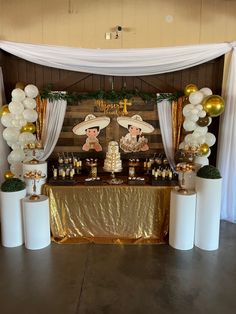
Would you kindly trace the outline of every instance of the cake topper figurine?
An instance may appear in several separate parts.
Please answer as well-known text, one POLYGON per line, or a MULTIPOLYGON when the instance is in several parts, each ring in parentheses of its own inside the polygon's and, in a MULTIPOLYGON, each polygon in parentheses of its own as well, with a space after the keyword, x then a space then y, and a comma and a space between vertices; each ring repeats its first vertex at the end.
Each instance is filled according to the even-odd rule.
POLYGON ((141 116, 139 115, 135 115, 131 117, 119 117, 117 118, 117 122, 123 127, 128 128, 126 129, 130 132, 120 139, 120 148, 125 152, 134 152, 145 151, 149 150, 148 141, 144 136, 141 136, 142 133, 150 133, 154 131, 154 127, 150 124, 142 120, 141 116))
POLYGON ((102 151, 102 147, 99 142, 98 138, 97 138, 100 132, 100 130, 108 126, 110 122, 110 118, 105 116, 100 117, 96 117, 92 114, 88 114, 85 118, 86 119, 82 122, 73 127, 72 131, 77 135, 87 135, 87 138, 85 143, 81 149, 85 151, 94 150, 97 152, 102 151))

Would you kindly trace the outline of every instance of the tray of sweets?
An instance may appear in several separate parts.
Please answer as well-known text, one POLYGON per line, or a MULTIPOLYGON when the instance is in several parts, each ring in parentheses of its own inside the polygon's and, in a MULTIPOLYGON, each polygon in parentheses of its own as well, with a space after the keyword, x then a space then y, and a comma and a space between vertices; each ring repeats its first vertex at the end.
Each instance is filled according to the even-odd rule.
POLYGON ((153 179, 152 178, 151 184, 154 186, 178 186, 178 181, 176 180, 169 180, 155 179, 157 180, 153 179))
POLYGON ((141 177, 129 177, 128 180, 128 185, 145 185, 146 183, 146 182, 145 178, 141 177))
POLYGON ((78 183, 77 182, 75 179, 64 179, 56 178, 58 179, 50 178, 48 181, 48 182, 50 185, 61 186, 72 186, 78 183))
POLYGON ((104 185, 108 184, 106 182, 102 180, 98 177, 99 178, 88 178, 84 180, 84 183, 85 185, 94 186, 104 185))

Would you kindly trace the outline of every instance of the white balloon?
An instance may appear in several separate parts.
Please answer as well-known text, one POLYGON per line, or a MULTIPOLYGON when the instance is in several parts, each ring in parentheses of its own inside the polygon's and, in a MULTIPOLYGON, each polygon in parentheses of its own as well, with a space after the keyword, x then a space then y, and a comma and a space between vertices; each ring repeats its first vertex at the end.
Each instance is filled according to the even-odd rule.
POLYGON ((191 113, 191 109, 185 110, 183 108, 183 115, 185 118, 189 118, 187 117, 189 116, 193 113, 191 113))
POLYGON ((36 107, 36 103, 35 99, 27 97, 23 100, 23 104, 26 109, 35 109, 36 107))
POLYGON ((200 118, 204 118, 206 115, 206 111, 202 110, 200 111, 199 111, 198 115, 200 118))
POLYGON ((30 84, 26 86, 24 90, 27 97, 33 98, 37 97, 38 93, 39 95, 39 91, 38 89, 35 85, 31 84, 30 84))
POLYGON ((18 88, 17 88, 13 90, 11 94, 13 100, 16 101, 20 102, 25 99, 25 93, 22 89, 18 88))
POLYGON ((19 119, 20 126, 22 127, 27 124, 27 121, 25 119, 21 119, 20 121, 19 119))
POLYGON ((6 127, 8 128, 4 129, 3 133, 3 137, 6 141, 15 142, 17 141, 20 134, 20 130, 18 128, 12 127, 6 127))
POLYGON ((13 163, 23 161, 25 157, 25 154, 23 150, 19 148, 17 149, 12 151, 10 154, 11 157, 10 157, 13 162, 13 163))
POLYGON ((17 128, 20 128, 21 127, 20 120, 13 119, 12 121, 12 125, 17 128))
POLYGON ((184 148, 186 144, 184 141, 179 144, 179 149, 184 149, 184 148))
MULTIPOLYGON (((15 119, 19 120, 22 119, 23 119, 23 114, 17 114, 16 116, 15 114, 15 119)), ((22 111, 22 113, 23 113, 23 112, 22 111)))
POLYGON ((192 115, 193 114, 196 114, 197 115, 199 111, 197 108, 195 108, 191 110, 192 115))
POLYGON ((187 116, 189 112, 193 109, 194 109, 194 105, 190 104, 188 104, 184 106, 183 111, 183 115, 186 116, 187 116))
POLYGON ((209 132, 208 134, 207 132, 205 136, 206 140, 206 145, 207 143, 209 147, 213 146, 215 144, 216 140, 216 139, 215 135, 209 132))
POLYGON ((185 136, 184 141, 185 143, 189 144, 193 141, 193 137, 192 134, 189 134, 185 136))
POLYGON ((9 111, 12 113, 17 115, 22 114, 22 113, 24 110, 24 106, 21 102, 17 101, 12 101, 11 103, 10 101, 8 108, 9 106, 9 111))
POLYGON ((206 87, 202 88, 201 87, 200 92, 202 92, 204 96, 205 97, 213 94, 210 88, 206 87))
POLYGON ((15 162, 11 164, 10 169, 13 174, 17 177, 18 177, 18 178, 22 176, 23 170, 23 166, 22 162, 15 162))
POLYGON ((195 122, 198 121, 199 118, 197 114, 192 114, 188 116, 188 120, 195 122))
POLYGON ((201 104, 199 104, 195 106, 197 110, 198 109, 200 112, 203 108, 203 106, 201 104))
POLYGON ((19 136, 19 143, 22 145, 28 144, 34 142, 36 140, 36 136, 30 132, 22 132, 19 136))
POLYGON ((212 117, 209 117, 209 123, 206 125, 209 126, 212 122, 212 117))
POLYGON ((20 144, 16 142, 17 143, 13 143, 11 146, 11 147, 13 150, 21 148, 20 144))
POLYGON ((23 116, 26 121, 29 122, 34 122, 36 121, 38 117, 38 113, 35 110, 31 109, 25 109, 23 112, 23 116))
POLYGON ((199 135, 201 136, 196 137, 196 140, 199 145, 206 143, 205 142, 205 136, 203 135, 199 135))
POLYGON ((200 135, 205 135, 207 133, 208 129, 206 126, 204 127, 197 126, 194 131, 194 133, 196 133, 200 135))
POLYGON ((3 126, 7 127, 11 127, 13 126, 12 121, 14 117, 15 116, 11 113, 7 113, 1 117, 1 122, 3 125, 3 126))
POLYGON ((7 145, 12 148, 12 146, 14 143, 15 142, 7 141, 7 145))
POLYGON ((211 149, 209 148, 207 155, 203 156, 208 158, 209 157, 211 153, 211 149))
POLYGON ((196 127, 196 123, 192 121, 188 120, 185 120, 183 124, 183 128, 187 131, 191 131, 195 130, 196 127))
POLYGON ((192 92, 189 96, 189 102, 194 105, 196 105, 202 102, 202 101, 204 97, 203 93, 199 92, 201 91, 195 91, 197 92, 192 92))
POLYGON ((199 156, 194 158, 194 163, 201 164, 201 166, 208 165, 209 165, 209 159, 207 157, 203 156, 199 156))
POLYGON ((10 153, 7 158, 8 163, 11 164, 15 162, 12 160, 12 158, 11 153, 10 153))

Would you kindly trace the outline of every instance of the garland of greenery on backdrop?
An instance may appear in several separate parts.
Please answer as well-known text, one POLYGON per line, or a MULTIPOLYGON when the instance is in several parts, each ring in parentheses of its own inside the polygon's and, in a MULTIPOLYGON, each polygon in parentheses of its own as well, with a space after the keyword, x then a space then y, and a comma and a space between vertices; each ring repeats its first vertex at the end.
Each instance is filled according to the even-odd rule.
POLYGON ((134 97, 139 97, 145 101, 156 101, 167 100, 171 101, 176 100, 180 97, 183 96, 183 92, 178 91, 174 93, 161 93, 157 94, 153 93, 143 92, 136 89, 134 90, 128 90, 124 88, 119 91, 112 90, 108 91, 101 90, 94 92, 78 93, 72 92, 74 93, 64 92, 53 92, 52 85, 47 86, 40 94, 42 99, 47 99, 50 101, 61 100, 65 100, 69 103, 79 102, 83 100, 95 99, 97 100, 101 99, 112 102, 116 102, 120 101, 124 99, 130 99, 134 97))

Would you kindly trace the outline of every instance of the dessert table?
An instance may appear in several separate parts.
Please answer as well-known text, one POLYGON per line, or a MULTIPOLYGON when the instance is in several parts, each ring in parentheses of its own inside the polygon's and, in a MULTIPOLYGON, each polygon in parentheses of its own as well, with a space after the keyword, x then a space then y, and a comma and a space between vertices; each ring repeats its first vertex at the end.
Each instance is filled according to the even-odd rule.
POLYGON ((53 240, 59 243, 81 243, 85 242, 104 243, 167 243, 167 239, 169 222, 170 198, 170 193, 174 186, 128 185, 129 184, 115 185, 91 185, 77 184, 70 186, 63 185, 45 184, 44 188, 44 192, 49 198, 51 230, 53 240))

